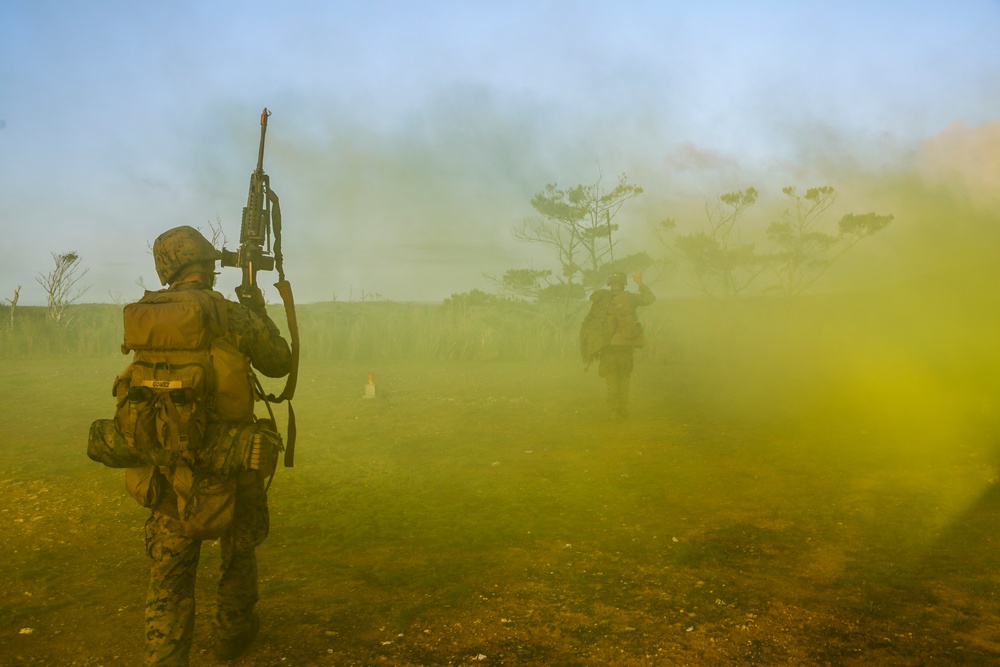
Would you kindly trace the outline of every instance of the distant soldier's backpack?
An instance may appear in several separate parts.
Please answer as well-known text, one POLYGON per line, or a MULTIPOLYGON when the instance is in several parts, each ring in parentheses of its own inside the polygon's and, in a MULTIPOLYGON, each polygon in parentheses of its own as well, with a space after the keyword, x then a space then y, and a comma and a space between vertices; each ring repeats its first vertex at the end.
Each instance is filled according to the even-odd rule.
POLYGON ((625 291, 613 292, 607 306, 608 329, 610 333, 609 345, 625 345, 640 348, 644 346, 645 340, 643 328, 637 318, 632 295, 625 291))
POLYGON ((117 404, 115 419, 129 449, 139 453, 156 447, 167 450, 175 462, 190 462, 201 445, 206 426, 211 421, 252 421, 254 397, 252 372, 248 361, 227 334, 227 305, 221 294, 204 289, 147 291, 142 299, 125 307, 123 353, 134 352, 133 360, 114 382, 113 391, 117 404))
POLYGON ((583 361, 588 364, 597 358, 604 347, 610 345, 629 346, 639 348, 644 347, 645 339, 643 329, 636 316, 634 303, 630 294, 624 291, 614 292, 602 289, 591 294, 591 308, 582 323, 580 333, 580 350, 583 361))

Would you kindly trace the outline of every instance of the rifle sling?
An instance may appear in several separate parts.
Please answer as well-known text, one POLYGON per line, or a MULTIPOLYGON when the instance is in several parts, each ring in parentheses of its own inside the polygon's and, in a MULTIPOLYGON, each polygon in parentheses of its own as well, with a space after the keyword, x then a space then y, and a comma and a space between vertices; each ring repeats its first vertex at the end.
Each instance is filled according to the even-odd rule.
POLYGON ((282 280, 274 285, 281 296, 284 305, 291 343, 292 364, 285 386, 280 396, 268 395, 265 399, 271 403, 278 403, 288 401, 288 434, 284 458, 284 467, 293 467, 294 459, 294 447, 296 435, 296 430, 294 414, 290 401, 294 394, 297 383, 300 347, 298 330, 292 290, 289 282, 282 280))

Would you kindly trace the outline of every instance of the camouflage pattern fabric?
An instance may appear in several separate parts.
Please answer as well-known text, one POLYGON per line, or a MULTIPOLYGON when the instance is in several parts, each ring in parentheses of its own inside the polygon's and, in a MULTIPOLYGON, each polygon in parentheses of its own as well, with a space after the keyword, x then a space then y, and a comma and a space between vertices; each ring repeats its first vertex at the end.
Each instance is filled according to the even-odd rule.
POLYGON ((203 440, 203 446, 196 454, 194 468, 196 473, 220 477, 226 477, 235 472, 247 469, 256 425, 251 423, 215 422, 208 425, 203 440))
MULTIPOLYGON (((145 612, 145 665, 187 667, 194 633, 195 609, 195 583, 202 541, 186 538, 179 520, 155 510, 145 525, 147 553, 152 560, 145 612)), ((258 599, 256 554, 253 547, 240 549, 249 543, 238 539, 239 527, 235 527, 220 539, 222 557, 216 600, 214 623, 216 637, 225 638, 235 637, 249 628, 254 607, 258 599)), ((257 510, 253 507, 248 508, 237 494, 237 512, 245 511, 244 522, 257 510)))
MULTIPOLYGON (((248 435, 253 432, 253 424, 211 423, 212 433, 192 470, 237 476, 234 523, 220 539, 222 558, 214 619, 216 638, 232 639, 248 629, 258 597, 255 548, 268 536, 269 514, 264 480, 254 471, 245 469, 248 435)), ((152 560, 146 610, 146 665, 187 665, 194 631, 195 582, 202 541, 186 537, 183 524, 179 520, 176 494, 168 487, 146 524, 147 553, 152 560)), ((283 377, 291 368, 291 351, 276 326, 265 314, 257 314, 235 302, 227 301, 229 331, 236 338, 238 349, 250 359, 253 366, 267 377, 283 377)), ((192 282, 173 285, 169 289, 209 289, 207 285, 192 282)))
MULTIPOLYGON (((257 423, 209 422, 204 435, 202 447, 196 452, 194 468, 197 473, 224 477, 234 472, 249 469, 254 434, 260 432, 273 452, 269 452, 268 461, 270 465, 261 467, 264 478, 273 472, 277 459, 277 452, 282 449, 280 435, 270 429, 274 426, 268 419, 257 423)), ((88 455, 90 459, 112 468, 129 468, 149 465, 165 467, 171 467, 180 463, 174 453, 161 448, 149 448, 137 452, 129 448, 114 419, 99 419, 92 422, 88 442, 88 455)))
POLYGON ((156 270, 162 285, 166 285, 174 280, 181 269, 195 262, 212 261, 221 259, 221 253, 195 228, 188 226, 181 226, 168 230, 155 239, 153 246, 153 253, 156 270))
MULTIPOLYGON (((94 421, 91 426, 88 441, 88 457, 92 460, 112 468, 127 468, 143 466, 148 464, 161 465, 147 460, 131 450, 127 445, 125 438, 113 419, 100 419, 94 421)), ((169 453, 162 450, 158 456, 165 456, 169 457, 169 453)))

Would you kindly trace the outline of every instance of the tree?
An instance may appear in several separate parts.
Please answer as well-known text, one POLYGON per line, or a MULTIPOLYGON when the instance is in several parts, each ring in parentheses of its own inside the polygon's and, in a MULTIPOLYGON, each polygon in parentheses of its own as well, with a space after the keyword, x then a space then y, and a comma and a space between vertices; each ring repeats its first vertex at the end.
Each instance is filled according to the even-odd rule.
POLYGON ((599 175, 597 181, 590 185, 580 185, 567 189, 560 189, 556 183, 547 184, 543 191, 536 193, 531 200, 532 206, 542 218, 529 218, 515 226, 512 233, 517 240, 551 246, 561 273, 554 281, 567 286, 567 293, 577 292, 570 286, 577 284, 594 287, 593 281, 599 269, 613 258, 615 244, 614 233, 619 227, 613 222, 625 203, 643 193, 642 187, 628 183, 626 175, 621 174, 614 188, 606 190, 599 175))
POLYGON ((799 294, 822 276, 833 262, 860 241, 879 232, 893 222, 893 216, 873 213, 844 215, 839 222, 836 236, 822 230, 821 223, 823 216, 835 203, 837 196, 833 186, 812 187, 801 195, 791 186, 782 189, 788 203, 780 219, 771 223, 766 230, 766 237, 776 250, 759 252, 753 243, 744 240, 739 232, 739 225, 747 210, 757 202, 760 193, 753 187, 722 195, 714 206, 705 205, 707 221, 702 231, 674 236, 677 224, 673 219, 662 220, 654 229, 663 245, 690 267, 692 279, 689 285, 706 295, 727 298, 744 294, 756 279, 769 269, 778 277, 778 284, 767 288, 789 296, 799 294))
POLYGON ((526 312, 544 322, 547 329, 554 333, 554 340, 565 342, 578 319, 588 288, 603 285, 603 277, 597 278, 600 270, 611 262, 617 242, 614 235, 618 228, 614 220, 626 202, 642 193, 642 187, 627 182, 627 177, 622 173, 613 189, 606 189, 600 175, 593 184, 563 189, 553 182, 533 196, 530 202, 539 216, 526 219, 512 227, 512 235, 516 240, 547 246, 556 264, 551 268, 519 268, 507 270, 501 278, 487 275, 498 287, 502 294, 520 297, 520 304, 526 312), (524 303, 522 299, 531 299, 535 303, 524 303))
POLYGON ((687 263, 691 271, 691 286, 705 295, 726 298, 737 296, 748 288, 766 268, 765 258, 756 253, 754 244, 743 241, 737 229, 737 222, 749 207, 753 206, 758 198, 758 191, 751 186, 744 190, 721 195, 715 204, 705 204, 706 223, 702 231, 677 236, 672 243, 667 234, 676 228, 676 222, 670 218, 661 222, 656 230, 661 241, 687 263))
POLYGON ((552 285, 551 275, 553 271, 547 270, 523 269, 508 269, 500 280, 496 281, 504 294, 537 299, 544 289, 552 285))
POLYGON ((51 253, 55 263, 55 268, 47 274, 40 273, 36 275, 36 282, 43 287, 46 293, 47 303, 47 318, 60 324, 64 317, 66 308, 80 298, 88 288, 76 289, 76 284, 90 269, 85 269, 80 273, 80 267, 81 257, 75 252, 51 253))
MULTIPOLYGON (((658 262, 645 252, 640 252, 617 258, 600 266, 595 270, 584 270, 585 283, 589 285, 600 286, 604 285, 612 272, 621 272, 629 275, 636 270, 646 270, 658 262)), ((650 282, 647 276, 646 282, 650 282)))
POLYGON ((799 294, 822 277, 832 263, 863 239, 873 235, 888 226, 895 217, 891 215, 879 215, 872 212, 865 214, 846 214, 839 220, 837 236, 822 231, 820 224, 823 214, 836 202, 837 194, 832 186, 809 188, 804 195, 799 195, 794 187, 788 186, 782 190, 789 204, 783 213, 782 219, 771 223, 767 230, 767 238, 778 247, 778 251, 769 256, 769 264, 779 280, 775 289, 788 296, 799 294))

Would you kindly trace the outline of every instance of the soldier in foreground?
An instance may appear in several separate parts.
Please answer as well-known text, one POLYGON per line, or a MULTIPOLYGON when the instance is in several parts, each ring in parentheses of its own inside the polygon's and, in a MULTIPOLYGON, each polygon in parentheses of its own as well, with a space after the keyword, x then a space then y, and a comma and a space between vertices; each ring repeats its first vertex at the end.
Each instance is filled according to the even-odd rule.
POLYGON ((638 294, 625 290, 627 278, 624 272, 614 272, 610 274, 607 282, 609 289, 599 289, 591 295, 591 309, 584 321, 581 331, 581 352, 587 368, 594 359, 599 359, 599 376, 605 380, 607 388, 607 401, 613 416, 620 419, 628 416, 628 400, 630 377, 634 364, 634 349, 643 347, 645 340, 643 331, 636 314, 637 307, 652 304, 656 298, 647 286, 643 284, 642 271, 636 270, 632 276, 639 289, 638 294))
POLYGON ((153 511, 145 526, 146 552, 152 560, 145 615, 145 664, 150 665, 188 665, 195 623, 195 582, 202 542, 220 539, 222 555, 214 621, 215 656, 222 661, 242 656, 259 632, 256 548, 266 537, 270 526, 266 495, 282 443, 272 420, 255 418, 253 403, 262 394, 249 366, 269 377, 284 377, 292 368, 291 350, 266 312, 263 296, 256 286, 234 303, 213 290, 218 252, 198 230, 184 225, 163 233, 152 245, 157 274, 166 289, 147 293, 139 302, 126 306, 124 352, 135 350, 133 362, 116 380, 114 390, 118 403, 115 419, 94 421, 88 451, 90 457, 112 467, 126 467, 126 486, 135 499, 153 511))

